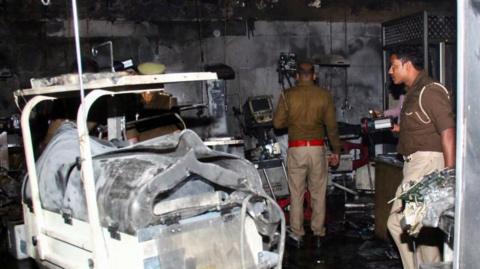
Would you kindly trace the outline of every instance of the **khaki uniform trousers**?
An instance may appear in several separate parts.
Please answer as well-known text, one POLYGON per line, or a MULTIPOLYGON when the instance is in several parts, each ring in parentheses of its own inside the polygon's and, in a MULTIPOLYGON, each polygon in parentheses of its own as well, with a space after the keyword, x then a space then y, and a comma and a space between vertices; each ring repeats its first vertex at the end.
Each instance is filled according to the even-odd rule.
MULTIPOLYGON (((414 255, 416 255, 417 262, 417 266, 424 263, 432 263, 440 261, 440 254, 438 246, 428 242, 433 232, 432 228, 422 228, 418 237, 415 241, 417 246, 415 254, 410 244, 411 239, 401 228, 400 221, 402 216, 399 212, 402 206, 401 200, 397 200, 393 203, 387 223, 388 229, 397 246, 400 253, 403 266, 404 269, 415 269, 414 255)), ((397 188, 396 197, 402 192, 402 185, 410 181, 418 182, 426 175, 434 171, 444 168, 444 163, 443 152, 418 151, 408 156, 404 164, 403 173, 403 179, 401 185, 397 188)))
POLYGON ((326 150, 324 146, 307 146, 305 147, 292 147, 288 149, 287 156, 287 163, 289 180, 288 181, 290 192, 290 227, 293 233, 298 236, 303 236, 305 233, 303 225, 304 221, 303 209, 304 201, 304 194, 307 188, 310 192, 311 196, 312 215, 311 222, 311 228, 314 234, 320 236, 325 236, 325 231, 324 224, 325 220, 326 202, 326 197, 327 177, 328 169, 326 157, 326 150))

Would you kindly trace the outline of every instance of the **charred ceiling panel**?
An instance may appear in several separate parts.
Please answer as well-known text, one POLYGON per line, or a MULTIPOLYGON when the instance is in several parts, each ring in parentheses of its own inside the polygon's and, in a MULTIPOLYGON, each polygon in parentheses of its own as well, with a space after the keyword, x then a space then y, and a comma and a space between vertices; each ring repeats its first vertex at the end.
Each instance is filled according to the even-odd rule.
MULTIPOLYGON (((180 21, 215 20, 247 18, 255 18, 259 20, 286 20, 293 21, 316 20, 329 20, 342 21, 347 14, 350 21, 373 21, 380 22, 424 10, 435 11, 455 11, 455 2, 447 0, 417 0, 413 1, 397 0, 365 0, 361 1, 351 0, 307 0, 303 1, 293 0, 182 0, 144 0, 140 1, 128 0, 87 0, 79 2, 78 8, 79 12, 79 17, 83 19, 108 20, 112 21, 124 19, 134 21, 180 21)), ((51 0, 49 7, 44 7, 39 0, 22 1, 14 0, 5 0, 2 7, 5 12, 4 16, 12 20, 25 20, 62 19, 71 17, 70 1, 51 0)))

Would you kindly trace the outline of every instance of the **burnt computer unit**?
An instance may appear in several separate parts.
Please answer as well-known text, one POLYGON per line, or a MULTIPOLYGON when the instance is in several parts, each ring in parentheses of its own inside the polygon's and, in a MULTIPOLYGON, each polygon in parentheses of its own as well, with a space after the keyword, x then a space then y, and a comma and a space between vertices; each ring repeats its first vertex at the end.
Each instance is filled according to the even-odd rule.
POLYGON ((252 159, 267 159, 273 157, 276 153, 269 151, 269 145, 273 145, 276 141, 276 137, 273 133, 273 106, 271 96, 265 95, 249 97, 243 106, 244 116, 244 130, 246 135, 250 137, 255 138, 258 149, 262 149, 262 152, 260 156, 252 156, 252 159))
POLYGON ((271 97, 266 95, 259 96, 249 97, 247 101, 244 106, 245 116, 245 123, 247 127, 266 127, 273 128, 272 122, 273 116, 273 107, 271 97))
POLYGON ((253 162, 260 173, 264 189, 268 193, 275 199, 288 196, 288 190, 286 168, 280 156, 281 154, 280 146, 273 131, 273 106, 271 96, 265 95, 248 97, 243 107, 244 115, 245 132, 249 140, 254 140, 253 147, 246 150, 245 155, 249 160, 253 162))
POLYGON ((249 97, 243 106, 244 116, 244 131, 247 136, 255 140, 256 148, 246 152, 247 159, 249 155, 251 161, 275 158, 280 155, 279 148, 278 143, 276 143, 276 138, 273 132, 273 108, 271 96, 265 95, 249 97))

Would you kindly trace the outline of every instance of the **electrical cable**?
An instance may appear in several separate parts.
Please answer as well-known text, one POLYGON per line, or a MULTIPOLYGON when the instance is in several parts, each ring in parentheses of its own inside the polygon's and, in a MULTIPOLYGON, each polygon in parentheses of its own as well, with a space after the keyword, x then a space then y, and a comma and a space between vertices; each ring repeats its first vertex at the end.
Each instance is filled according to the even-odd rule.
POLYGON ((187 129, 187 127, 184 121, 178 113, 174 113, 174 116, 182 123, 183 127, 182 131, 183 130, 187 129))
POLYGON ((14 102, 20 113, 22 112, 22 111, 19 105, 18 100, 18 96, 16 95, 14 95, 14 102))
MULTIPOLYGON (((18 99, 18 95, 14 95, 14 100, 15 104, 18 109, 21 114, 23 110, 21 109, 20 104, 18 99)), ((20 95, 25 103, 27 103, 28 102, 23 95, 24 94, 20 94, 20 95)))

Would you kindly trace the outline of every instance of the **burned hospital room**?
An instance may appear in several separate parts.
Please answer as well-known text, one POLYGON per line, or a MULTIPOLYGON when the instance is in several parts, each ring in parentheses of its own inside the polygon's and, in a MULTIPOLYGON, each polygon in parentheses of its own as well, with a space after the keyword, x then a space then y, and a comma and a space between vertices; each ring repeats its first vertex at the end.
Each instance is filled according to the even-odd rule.
POLYGON ((477 150, 480 143, 480 99, 474 92, 480 90, 480 35, 480 0, 413 0, 163 0, 117 1, 0 0, 0 267, 5 269, 72 268, 185 269, 480 269, 478 221, 480 217, 480 156, 477 150))

